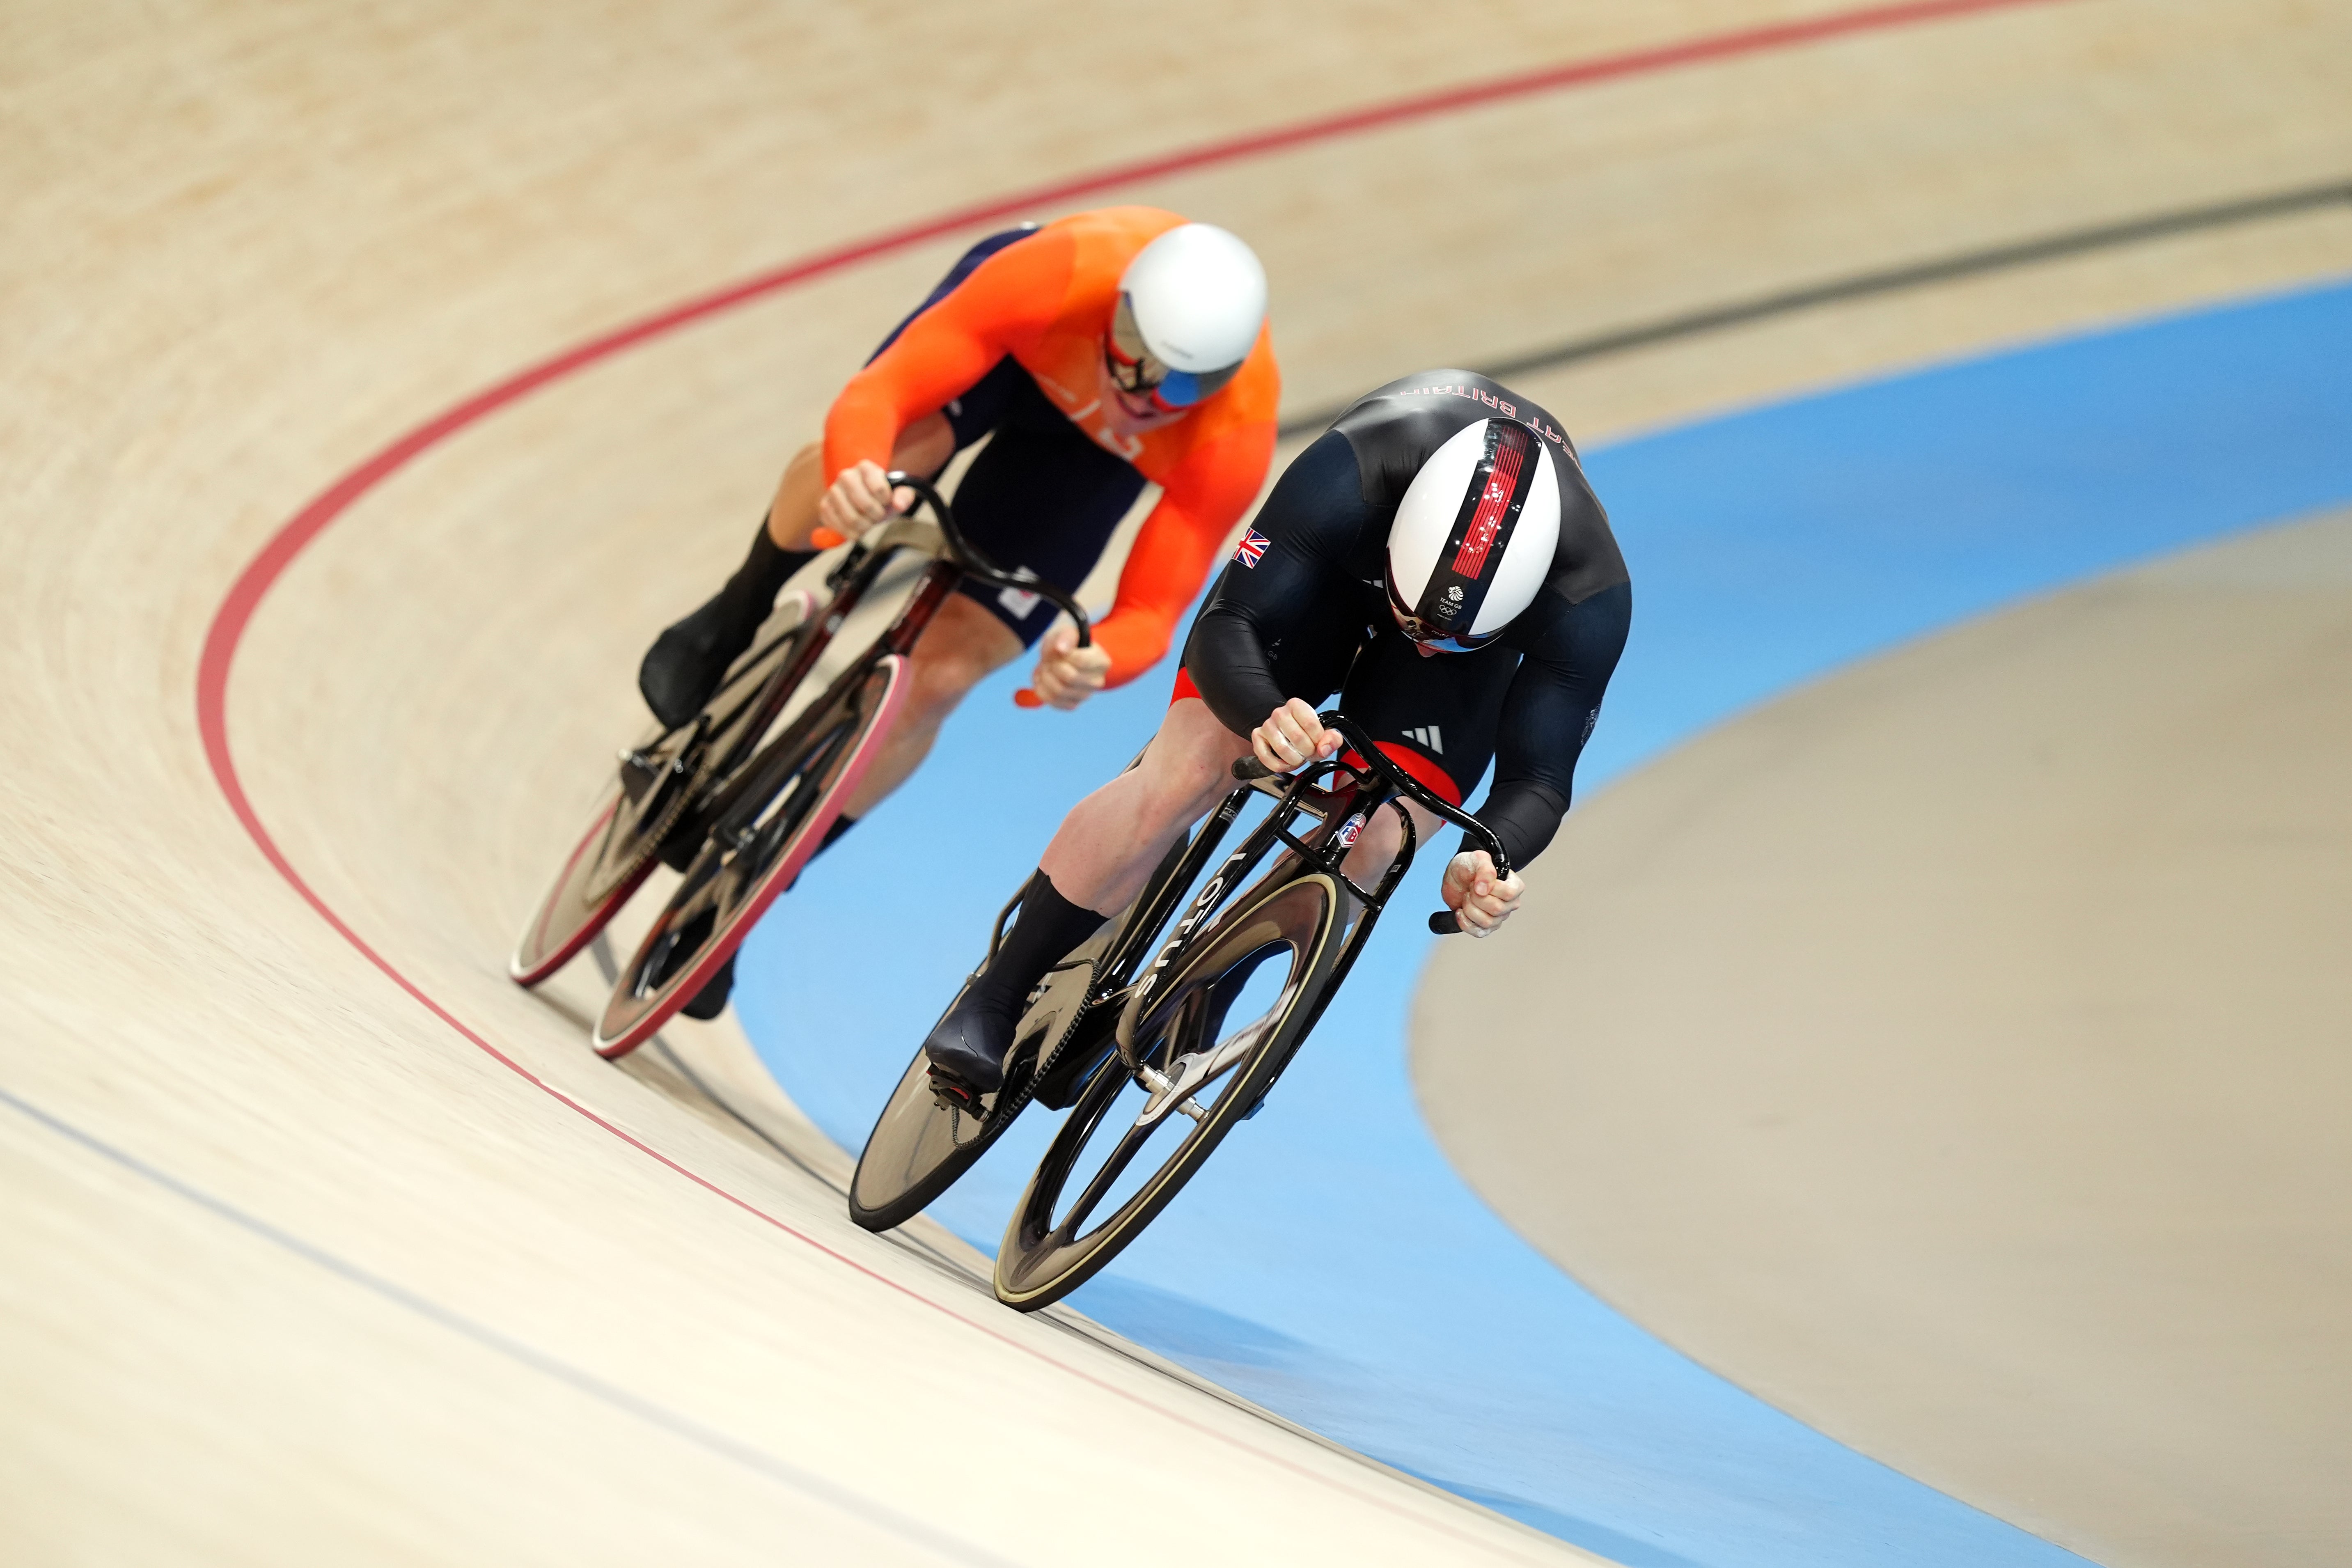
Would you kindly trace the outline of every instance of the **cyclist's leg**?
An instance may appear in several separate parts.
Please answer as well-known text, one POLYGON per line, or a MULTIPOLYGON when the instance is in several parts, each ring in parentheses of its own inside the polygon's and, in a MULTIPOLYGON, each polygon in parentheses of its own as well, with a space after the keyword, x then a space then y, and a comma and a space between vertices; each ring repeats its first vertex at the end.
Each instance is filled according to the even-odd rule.
POLYGON ((1116 912, 1133 900, 1176 837, 1206 814, 1234 786, 1229 765, 1250 751, 1247 741, 1226 728, 1202 700, 1180 689, 1138 764, 1083 798, 1069 813, 1041 857, 1040 868, 1069 899, 1101 914, 1116 912))
POLYGON ((1197 697, 1174 701, 1140 761, 1072 810, 1024 891, 1019 915, 987 966, 924 1042, 931 1061, 982 1092, 1001 1083, 1001 1064, 1026 995, 1055 962, 1096 932, 1108 917, 1133 899, 1176 837, 1212 807, 1230 785, 1229 763, 1247 751, 1246 742, 1225 729, 1197 697))
POLYGON ((907 697, 874 762, 845 804, 844 821, 860 819, 898 787, 929 752, 942 722, 976 683, 1022 653, 1022 641, 988 611, 960 596, 950 596, 940 607, 909 657, 907 697))
MULTIPOLYGON (((1180 669, 1173 697, 1158 730, 1139 762, 1076 805, 1051 841, 1024 895, 1021 916, 988 965, 924 1044, 932 1062, 982 1090, 994 1088, 1024 999, 1052 965, 1136 897, 1175 840, 1233 787, 1230 764, 1250 750, 1246 739, 1225 727, 1180 669)), ((1363 632, 1356 606, 1337 604, 1320 623, 1291 636, 1275 660, 1275 678, 1287 694, 1316 701, 1337 686, 1356 655, 1363 632)))
MULTIPOLYGON (((1026 566, 1055 586, 1074 589, 1092 568, 1145 483, 1134 468, 1084 437, 1015 366, 1001 421, 957 489, 954 504, 962 532, 979 551, 1003 567, 1026 566)), ((908 696, 880 753, 845 807, 850 816, 861 816, 894 790, 928 753, 943 721, 975 683, 1035 643, 1058 614, 1054 604, 1036 594, 967 581, 925 632, 910 658, 908 696)))

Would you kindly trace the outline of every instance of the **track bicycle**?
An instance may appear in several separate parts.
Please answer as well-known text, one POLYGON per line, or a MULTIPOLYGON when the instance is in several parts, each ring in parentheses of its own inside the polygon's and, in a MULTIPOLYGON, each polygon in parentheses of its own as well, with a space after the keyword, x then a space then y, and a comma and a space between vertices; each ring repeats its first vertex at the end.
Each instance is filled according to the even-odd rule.
POLYGON ((509 964, 512 977, 528 987, 548 977, 587 944, 663 861, 683 873, 682 881, 620 973, 592 1037, 598 1053, 617 1058, 649 1038, 709 981, 812 857, 878 750, 905 694, 908 656, 946 598, 965 577, 1042 595, 1073 616, 1080 647, 1090 645, 1090 621, 1074 598, 1024 568, 1004 571, 963 538, 949 502, 926 479, 894 470, 887 482, 912 490, 935 521, 901 513, 865 532, 826 579, 827 601, 798 589, 781 596, 767 637, 736 662, 712 699, 688 724, 656 731, 620 753, 617 774, 520 938, 509 964), (893 558, 908 552, 932 558, 889 627, 795 714, 791 705, 848 617, 893 558))
MULTIPOLYGON (((1345 715, 1331 711, 1321 718, 1350 749, 1286 777, 1244 758, 1233 767, 1238 784, 1189 840, 1179 839, 1134 904, 1048 973, 1016 1027, 1003 1088, 991 1096, 960 1096, 931 1076, 919 1051, 892 1094, 862 1155, 849 1200, 857 1223, 878 1230, 911 1215, 961 1175, 1032 1100, 1070 1111, 1022 1195, 996 1260, 995 1290, 1011 1306, 1034 1310, 1058 1300, 1108 1263, 1170 1202, 1236 1122, 1253 1117, 1344 978, 1417 850, 1416 832, 1401 802, 1408 798, 1467 831, 1508 875, 1504 847, 1489 830, 1396 768, 1345 715), (1342 865, 1365 825, 1382 808, 1396 810, 1403 827, 1399 851, 1372 889, 1353 883, 1342 865), (1274 796, 1274 808, 1199 890, 1163 942, 1161 934, 1254 792, 1274 796), (1227 1015, 1267 966, 1276 965, 1273 1000, 1246 1024, 1228 1028, 1227 1015), (1091 1223, 1151 1143, 1174 1143, 1098 1223, 1091 1223), (1255 883, 1244 883, 1277 846, 1284 852, 1255 883), (1292 829, 1302 816, 1316 822, 1303 836, 1292 829)), ((1451 910, 1429 918, 1441 935, 1459 929, 1451 910)), ((1001 940, 1010 905, 991 933, 990 956, 1001 940)))

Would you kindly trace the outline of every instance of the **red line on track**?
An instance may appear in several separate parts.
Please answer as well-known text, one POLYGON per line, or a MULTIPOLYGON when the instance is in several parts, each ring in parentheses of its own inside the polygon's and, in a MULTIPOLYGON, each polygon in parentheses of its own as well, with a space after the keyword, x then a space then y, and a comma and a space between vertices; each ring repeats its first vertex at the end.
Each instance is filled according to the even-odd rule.
MULTIPOLYGON (((262 600, 297 556, 363 496, 432 447, 541 387, 699 320, 962 229, 1151 178, 1199 170, 1514 100, 1685 67, 1985 12, 2054 4, 2058 0, 1916 0, 1733 31, 1482 81, 1259 132, 1110 167, 971 205, 807 257, 636 321, 539 363, 472 395, 404 434, 332 482, 277 531, 237 576, 210 623, 199 662, 196 698, 199 730, 209 765, 231 809, 267 860, 331 928, 396 985, 476 1047, 563 1105, 689 1182, 871 1280, 1127 1402, 1409 1518, 1409 1510, 1160 1406, 919 1294, 688 1169, 544 1080, 458 1018, 407 978, 340 916, 293 867, 261 820, 244 788, 228 739, 226 702, 229 678, 241 640, 262 600)), ((1436 1520, 1420 1522, 1469 1542, 1436 1520)))

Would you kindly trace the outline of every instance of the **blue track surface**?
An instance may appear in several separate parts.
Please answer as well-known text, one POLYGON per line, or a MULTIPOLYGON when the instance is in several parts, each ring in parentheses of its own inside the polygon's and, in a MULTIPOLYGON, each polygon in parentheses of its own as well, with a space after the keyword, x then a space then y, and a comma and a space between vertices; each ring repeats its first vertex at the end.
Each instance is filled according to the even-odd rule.
MULTIPOLYGON (((1517 1240, 1457 1180, 1423 1128, 1406 1079, 1402 1022, 1423 955, 1434 861, 1426 859, 1313 1040, 1269 1100, 1149 1234, 1075 1301, 1102 1321, 1295 1420, 1635 1568, 1729 1565, 2052 1564, 2080 1560, 1840 1447, 1689 1362, 1603 1306, 1517 1240)), ((2352 499, 2352 285, 2321 289, 1956 363, 1658 434, 1587 455, 1638 582, 1634 637, 1579 782, 1587 790, 1789 687, 1965 616, 2180 546, 2352 499)), ((767 1062, 812 1117, 853 1151, 919 1038, 1070 802, 1125 763, 1165 704, 1167 670, 1068 717, 1015 711, 1016 668, 974 696, 924 771, 772 913, 748 947, 736 1004, 767 1062)), ((1035 1111, 932 1213, 989 1252, 1050 1124, 1035 1111)))

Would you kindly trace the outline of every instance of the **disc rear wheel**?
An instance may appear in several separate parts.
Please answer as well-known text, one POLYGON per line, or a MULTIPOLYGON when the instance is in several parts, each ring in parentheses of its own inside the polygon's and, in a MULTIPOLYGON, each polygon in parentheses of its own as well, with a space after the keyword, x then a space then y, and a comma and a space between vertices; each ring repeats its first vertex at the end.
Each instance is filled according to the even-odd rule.
POLYGON ((851 1217, 863 1227, 876 1232, 892 1228, 919 1213, 961 1175, 1009 1125, 1027 1100, 1034 1053, 1019 1053, 999 1090, 979 1096, 976 1110, 934 1093, 926 1056, 919 1050, 894 1089, 859 1156, 847 1195, 851 1217))
MULTIPOLYGON (((912 1217, 962 1175, 1035 1096, 1042 1085, 1076 1078, 1069 1068, 1098 1058, 1108 1047, 1114 1015, 1088 1002, 1102 965, 1127 938, 1127 928, 1180 868, 1191 840, 1178 837, 1137 900, 1068 954, 1051 972, 1018 1022, 1002 1088, 979 1098, 978 1110, 934 1092, 927 1058, 919 1048, 887 1100, 860 1154, 848 1194, 852 1219, 868 1230, 887 1230, 912 1217)), ((1068 1106, 1070 1099, 1047 1097, 1045 1103, 1057 1110, 1068 1106)))

